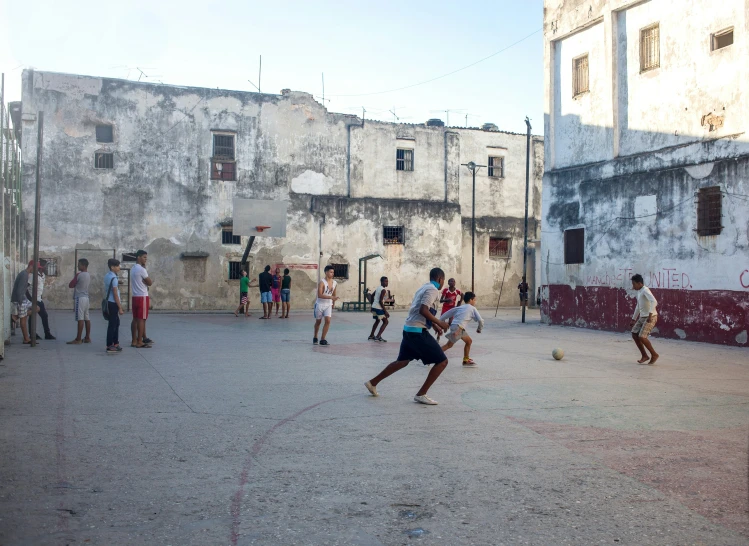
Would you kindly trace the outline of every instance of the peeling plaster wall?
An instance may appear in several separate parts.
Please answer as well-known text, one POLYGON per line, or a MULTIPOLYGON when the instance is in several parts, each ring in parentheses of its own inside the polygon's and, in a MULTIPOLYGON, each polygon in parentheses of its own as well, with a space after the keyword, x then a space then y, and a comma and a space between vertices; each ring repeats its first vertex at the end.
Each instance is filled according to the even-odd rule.
MULTIPOLYGON (((357 299, 358 258, 375 252, 384 257, 368 263, 368 287, 374 287, 380 275, 388 275, 398 304, 406 306, 433 266, 441 266, 465 288, 471 277, 465 266, 466 209, 470 242, 470 174, 460 164, 472 159, 484 165, 487 146, 503 146, 507 154, 506 178, 498 183, 481 178, 478 183, 482 257, 488 249, 488 233, 516 231, 523 214, 525 135, 364 121, 354 116, 329 113, 307 93, 285 91, 280 95, 170 86, 26 70, 23 77, 23 147, 25 207, 32 212, 36 155, 36 112, 45 111, 41 237, 41 257, 58 258, 60 276, 50 278, 44 294, 51 307, 64 308, 72 305, 67 284, 75 268, 75 251, 92 261, 92 300, 100 297, 107 258, 144 248, 149 252, 148 270, 154 282, 151 294, 155 309, 230 309, 237 303, 238 281, 228 279, 229 261, 240 261, 248 237, 238 245, 221 244, 222 223, 231 222, 233 197, 286 200, 289 204, 286 239, 256 238, 249 260, 252 278, 266 265, 291 265, 293 307, 309 307, 313 302, 318 263, 349 263, 349 279, 339 281, 339 294, 345 301, 357 299), (212 130, 236 133, 237 181, 211 180, 212 130), (396 148, 412 146, 415 153, 414 172, 395 171, 396 148), (406 245, 383 245, 382 225, 405 226, 406 245), (94 169, 94 155, 97 150, 114 153, 114 170, 94 169), (102 123, 114 126, 114 143, 96 143, 95 126, 102 123), (182 253, 207 253, 207 258, 182 258, 182 253)), ((540 213, 540 139, 534 140, 531 227, 536 229, 540 213)), ((480 303, 495 302, 497 262, 483 260, 477 273, 483 280, 480 303)), ((518 277, 518 251, 515 239, 508 279, 518 277)), ((251 293, 253 308, 259 304, 256 292, 251 293)))
POLYGON ((700 0, 689 4, 688 12, 682 2, 657 0, 635 3, 617 1, 569 2, 547 0, 545 12, 546 124, 546 168, 543 187, 542 285, 543 289, 542 317, 546 322, 625 331, 634 305, 629 277, 640 272, 660 303, 658 335, 676 338, 746 346, 749 314, 749 139, 746 132, 749 119, 749 72, 745 60, 749 51, 749 4, 741 0, 731 0, 718 4, 700 0), (571 44, 579 51, 601 47, 616 54, 591 57, 590 73, 609 74, 599 90, 602 99, 575 113, 559 109, 567 90, 556 85, 559 70, 570 72, 572 67, 556 61, 555 54, 571 44), (722 193, 722 233, 712 236, 697 235, 697 195, 700 188, 719 186, 722 193), (641 73, 639 65, 639 30, 656 22, 660 25, 660 68, 641 73), (585 263, 564 265, 564 230, 585 227, 585 263), (710 34, 734 26, 734 44, 722 50, 711 51, 710 34), (566 153, 590 133, 600 132, 601 139, 597 146, 578 146, 574 154, 566 153), (702 124, 704 114, 724 116, 723 126, 702 124))

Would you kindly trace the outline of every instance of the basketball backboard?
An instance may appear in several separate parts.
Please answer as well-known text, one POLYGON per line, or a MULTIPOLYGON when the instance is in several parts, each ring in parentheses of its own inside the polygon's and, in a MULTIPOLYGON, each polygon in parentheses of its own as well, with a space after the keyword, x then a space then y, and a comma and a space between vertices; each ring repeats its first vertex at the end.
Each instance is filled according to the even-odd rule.
POLYGON ((276 200, 261 200, 238 198, 233 198, 233 225, 232 230, 235 235, 262 237, 286 237, 287 210, 288 202, 276 200))

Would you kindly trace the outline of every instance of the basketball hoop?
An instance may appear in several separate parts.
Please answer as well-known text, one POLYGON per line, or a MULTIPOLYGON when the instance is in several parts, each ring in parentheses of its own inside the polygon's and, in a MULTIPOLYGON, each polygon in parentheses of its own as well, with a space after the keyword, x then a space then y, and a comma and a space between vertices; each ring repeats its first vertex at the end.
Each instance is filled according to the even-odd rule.
POLYGON ((271 226, 255 226, 255 228, 258 232, 262 233, 264 230, 269 229, 270 229, 271 226))

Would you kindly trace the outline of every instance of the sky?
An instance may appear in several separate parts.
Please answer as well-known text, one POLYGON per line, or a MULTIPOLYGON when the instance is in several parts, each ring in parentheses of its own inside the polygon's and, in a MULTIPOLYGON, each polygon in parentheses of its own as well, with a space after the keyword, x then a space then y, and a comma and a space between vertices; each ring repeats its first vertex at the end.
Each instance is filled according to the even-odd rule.
POLYGON ((289 1, 284 2, 164 0, 109 2, 85 0, 0 0, 0 72, 5 73, 7 100, 21 100, 21 73, 24 68, 181 85, 253 91, 258 84, 263 92, 278 94, 284 88, 312 93, 322 103, 324 73, 325 105, 330 111, 361 115, 364 106, 367 118, 419 124, 438 117, 456 126, 478 126, 488 121, 507 131, 525 133, 524 116, 530 116, 534 135, 543 133, 543 0, 398 1, 289 1), (262 54, 262 75, 258 82, 259 58, 262 54))

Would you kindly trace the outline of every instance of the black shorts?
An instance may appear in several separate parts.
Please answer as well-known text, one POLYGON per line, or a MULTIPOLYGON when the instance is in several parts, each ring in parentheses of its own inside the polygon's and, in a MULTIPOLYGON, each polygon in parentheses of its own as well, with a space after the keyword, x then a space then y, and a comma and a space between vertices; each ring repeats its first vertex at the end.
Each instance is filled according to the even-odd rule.
POLYGON ((423 329, 421 333, 403 331, 403 336, 397 361, 404 361, 421 360, 423 364, 436 364, 448 359, 433 336, 429 334, 428 330, 423 329))

